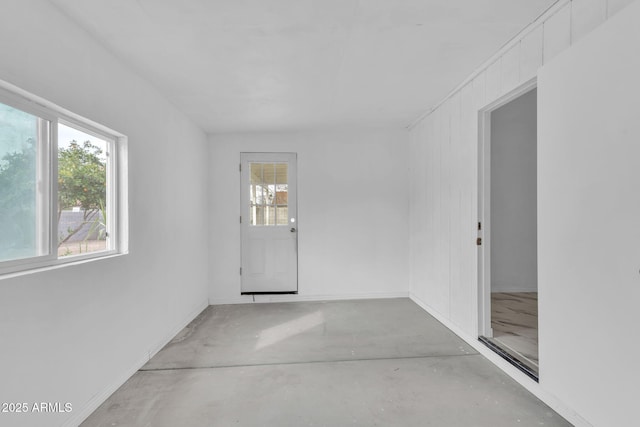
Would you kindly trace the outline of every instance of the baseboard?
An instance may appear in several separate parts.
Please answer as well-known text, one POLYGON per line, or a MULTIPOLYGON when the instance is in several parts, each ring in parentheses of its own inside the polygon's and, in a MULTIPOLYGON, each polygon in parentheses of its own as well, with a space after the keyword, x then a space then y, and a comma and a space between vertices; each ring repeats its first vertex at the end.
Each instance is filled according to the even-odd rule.
POLYGON ((575 426, 578 427, 595 427, 555 396, 547 391, 538 383, 533 380, 492 351, 475 337, 469 335, 452 322, 412 293, 408 297, 437 320, 471 346, 482 355, 539 399, 575 426))
POLYGON ((101 391, 94 396, 76 412, 74 407, 74 412, 72 417, 63 424, 63 427, 77 427, 86 419, 103 403, 144 365, 198 315, 209 305, 207 300, 201 303, 176 325, 170 332, 165 335, 163 339, 143 355, 139 357, 135 363, 121 375, 101 391))
POLYGON ((209 305, 221 305, 236 304, 259 303, 309 301, 355 300, 360 299, 374 299, 397 298, 409 298, 409 292, 393 292, 391 293, 376 293, 354 294, 326 295, 311 295, 289 294, 254 295, 246 295, 235 298, 211 299, 209 305))

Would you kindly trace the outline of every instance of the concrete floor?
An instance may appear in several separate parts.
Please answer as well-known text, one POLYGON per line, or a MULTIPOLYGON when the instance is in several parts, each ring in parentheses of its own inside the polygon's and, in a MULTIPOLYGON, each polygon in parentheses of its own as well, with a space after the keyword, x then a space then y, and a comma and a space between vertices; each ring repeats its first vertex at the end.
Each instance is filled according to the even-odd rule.
POLYGON ((571 426, 565 420, 503 373, 407 298, 379 300, 255 304, 209 307, 116 392, 84 422, 82 426, 289 426, 440 426, 447 427, 571 426))

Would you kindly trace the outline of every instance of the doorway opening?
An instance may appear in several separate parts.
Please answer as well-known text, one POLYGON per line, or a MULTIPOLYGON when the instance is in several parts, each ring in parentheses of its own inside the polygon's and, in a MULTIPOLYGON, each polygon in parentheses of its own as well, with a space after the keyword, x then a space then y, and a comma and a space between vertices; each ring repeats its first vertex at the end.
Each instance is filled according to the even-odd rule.
POLYGON ((489 347, 537 382, 539 370, 538 342, 537 189, 537 91, 533 81, 480 111, 481 136, 480 141, 480 181, 479 214, 480 252, 479 256, 480 288, 480 324, 479 339, 489 347))

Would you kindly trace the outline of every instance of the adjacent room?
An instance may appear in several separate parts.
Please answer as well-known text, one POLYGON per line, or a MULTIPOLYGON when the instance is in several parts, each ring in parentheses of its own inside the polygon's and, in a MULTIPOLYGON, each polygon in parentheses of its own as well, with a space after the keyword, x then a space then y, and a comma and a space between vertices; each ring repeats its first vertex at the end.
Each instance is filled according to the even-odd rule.
POLYGON ((639 372, 634 357, 640 349, 634 326, 640 322, 640 203, 638 196, 640 140, 640 0, 248 0, 3 0, 0 34, 0 426, 294 426, 307 425, 558 426, 601 427, 635 425, 639 372))
POLYGON ((486 132, 482 140, 483 147, 482 158, 483 181, 480 193, 483 210, 478 229, 484 232, 484 246, 489 248, 484 254, 481 284, 491 296, 485 299, 491 306, 480 307, 490 318, 484 323, 491 328, 481 331, 481 340, 537 380, 539 371, 538 350, 537 223, 536 159, 537 149, 537 90, 524 86, 525 93, 516 93, 514 98, 496 108, 485 112, 481 117, 486 127, 486 132))

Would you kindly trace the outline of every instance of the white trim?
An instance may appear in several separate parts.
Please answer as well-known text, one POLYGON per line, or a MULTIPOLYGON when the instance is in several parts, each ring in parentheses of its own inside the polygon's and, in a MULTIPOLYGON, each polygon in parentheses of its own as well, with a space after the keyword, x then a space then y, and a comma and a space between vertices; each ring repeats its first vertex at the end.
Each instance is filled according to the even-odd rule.
POLYGON ((208 307, 208 301, 201 303, 193 310, 167 334, 152 349, 141 356, 126 370, 112 382, 86 402, 77 412, 74 407, 74 415, 63 424, 63 427, 74 427, 79 425, 84 421, 118 389, 127 381, 169 342, 204 310, 208 307))
POLYGON ((53 244, 51 236, 57 236, 57 222, 54 224, 52 212, 55 211, 51 194, 55 194, 55 185, 57 184, 52 176, 51 169, 57 167, 57 157, 52 156, 52 153, 56 152, 57 128, 56 121, 52 122, 38 117, 38 130, 36 174, 36 212, 37 222, 36 229, 37 241, 36 245, 39 254, 49 257, 53 257, 53 244))
POLYGON ((392 292, 390 293, 378 293, 356 294, 334 295, 313 295, 281 294, 255 295, 255 302, 252 295, 244 295, 234 298, 223 298, 210 300, 211 305, 247 304, 254 303, 296 302, 315 301, 355 300, 374 299, 405 298, 409 298, 409 292, 392 292))
POLYGON ((490 230, 490 204, 485 203, 490 200, 490 156, 491 150, 488 142, 491 134, 491 126, 490 113, 479 109, 478 114, 478 180, 477 185, 478 221, 482 226, 478 236, 482 239, 482 244, 478 246, 477 286, 478 302, 477 300, 478 334, 488 337, 494 337, 491 325, 490 295, 491 287, 484 284, 490 282, 490 250, 491 242, 487 230, 490 230))
POLYGON ((80 256, 64 258, 53 264, 44 262, 29 264, 28 268, 25 264, 22 264, 22 269, 20 270, 0 274, 0 281, 31 274, 35 274, 75 265, 80 265, 89 262, 105 260, 126 255, 123 253, 117 253, 114 251, 103 251, 94 253, 101 256, 83 257, 80 256))
MULTIPOLYGON (((3 267, 0 267, 0 281, 9 278, 14 277, 33 272, 39 272, 72 264, 77 264, 88 261, 108 258, 114 256, 126 254, 116 250, 105 250, 58 258, 49 256, 39 257, 33 257, 3 262, 3 267)), ((57 245, 55 249, 57 252, 57 245)))
MULTIPOLYGON (((49 233, 48 241, 49 245, 49 259, 55 264, 58 258, 58 240, 59 232, 58 227, 59 219, 57 218, 58 204, 58 169, 59 165, 58 154, 58 119, 51 121, 50 140, 50 147, 47 157, 49 161, 47 173, 49 177, 48 187, 49 207, 48 219, 49 233)), ((1 269, 0 271, 5 271, 1 269)))
POLYGON ((478 189, 478 220, 482 225, 482 230, 477 234, 482 240, 482 244, 478 248, 477 288, 478 296, 478 334, 487 337, 494 337, 491 325, 491 227, 490 203, 491 195, 491 113, 497 109, 533 90, 537 87, 537 77, 534 77, 478 110, 478 189))
POLYGON ((424 302, 414 294, 410 293, 410 299, 432 316, 501 370, 548 406, 577 427, 594 427, 574 410, 554 395, 545 390, 539 383, 537 383, 498 355, 483 344, 475 337, 470 336, 456 325, 433 308, 424 302))
POLYGON ((123 255, 129 253, 129 212, 128 157, 128 138, 125 136, 118 136, 115 144, 114 153, 115 160, 113 166, 113 172, 115 176, 115 184, 111 190, 115 193, 113 211, 117 218, 115 221, 116 240, 113 244, 118 253, 123 255))
POLYGON ((489 113, 512 101, 537 87, 537 76, 536 76, 521 84, 516 87, 508 92, 487 104, 483 107, 479 109, 479 113, 489 113))

